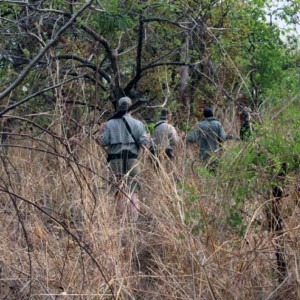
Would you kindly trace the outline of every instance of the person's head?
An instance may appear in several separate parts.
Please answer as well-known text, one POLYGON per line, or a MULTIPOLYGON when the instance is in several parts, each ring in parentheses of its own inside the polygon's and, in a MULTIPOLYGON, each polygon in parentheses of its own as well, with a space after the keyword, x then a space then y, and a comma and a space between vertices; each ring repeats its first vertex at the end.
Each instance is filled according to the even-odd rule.
POLYGON ((212 108, 208 107, 205 107, 203 111, 203 114, 205 118, 213 117, 213 112, 212 108))
POLYGON ((132 104, 132 102, 130 98, 128 97, 123 97, 118 100, 118 110, 121 111, 125 111, 127 112, 129 108, 132 104))
POLYGON ((250 120, 250 113, 245 109, 241 112, 240 116, 240 120, 243 122, 249 122, 250 120))
POLYGON ((171 111, 165 108, 163 109, 162 110, 160 114, 160 120, 170 121, 171 119, 172 114, 171 111))

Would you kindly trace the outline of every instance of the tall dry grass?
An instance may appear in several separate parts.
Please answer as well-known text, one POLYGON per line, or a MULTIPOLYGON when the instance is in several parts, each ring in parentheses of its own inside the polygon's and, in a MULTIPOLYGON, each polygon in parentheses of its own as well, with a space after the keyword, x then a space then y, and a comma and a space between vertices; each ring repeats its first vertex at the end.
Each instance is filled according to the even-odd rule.
POLYGON ((1 299, 199 299, 300 299, 299 206, 299 176, 292 174, 285 186, 285 196, 281 210, 284 218, 284 254, 287 264, 287 275, 282 282, 278 281, 275 247, 279 237, 267 230, 264 210, 269 196, 263 193, 245 204, 242 221, 248 226, 240 237, 237 230, 229 225, 223 204, 230 206, 231 201, 225 179, 221 176, 207 176, 198 171, 194 175, 190 165, 197 155, 195 150, 177 150, 177 160, 170 166, 163 161, 160 171, 156 173, 148 158, 142 157, 143 174, 140 178, 142 186, 140 194, 141 210, 138 223, 118 219, 115 214, 115 204, 104 154, 98 145, 92 140, 84 138, 74 158, 58 140, 54 143, 51 138, 43 137, 43 142, 29 138, 12 141, 7 147, 8 152, 1 155, 1 194, 0 291, 1 299))

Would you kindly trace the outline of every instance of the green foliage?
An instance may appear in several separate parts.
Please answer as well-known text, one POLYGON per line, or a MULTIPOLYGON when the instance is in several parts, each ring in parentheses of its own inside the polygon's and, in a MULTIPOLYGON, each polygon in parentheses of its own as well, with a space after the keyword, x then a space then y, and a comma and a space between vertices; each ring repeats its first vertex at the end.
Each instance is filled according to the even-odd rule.
POLYGON ((26 49, 22 49, 24 55, 28 57, 30 55, 30 51, 29 50, 25 48, 26 49))
POLYGON ((266 25, 257 27, 257 32, 253 34, 253 40, 251 45, 249 45, 252 53, 251 52, 252 57, 251 58, 252 64, 256 69, 255 76, 256 74, 256 81, 262 91, 264 91, 269 88, 281 82, 283 75, 283 66, 286 60, 286 56, 285 45, 280 41, 279 32, 277 28, 271 26, 266 25))
MULTIPOLYGON (((180 125, 179 128, 179 130, 186 133, 190 132, 193 128, 193 122, 192 122, 188 120, 186 120, 188 121, 184 120, 178 125, 180 125)), ((196 120, 195 121, 196 123, 196 120)))
POLYGON ((53 8, 62 9, 62 6, 67 3, 64 3, 67 1, 61 0, 55 0, 51 1, 50 7, 52 6, 53 8))
POLYGON ((300 51, 294 51, 290 52, 286 52, 286 56, 285 63, 283 66, 282 77, 280 84, 273 85, 272 88, 268 89, 265 95, 267 99, 273 99, 268 101, 270 101, 276 105, 276 103, 284 103, 285 99, 291 99, 291 97, 298 97, 300 85, 300 51))
MULTIPOLYGON (((213 51, 214 59, 218 59, 221 55, 224 63, 228 64, 227 57, 223 56, 225 52, 231 59, 236 68, 232 67, 232 72, 236 72, 237 67, 244 81, 244 90, 251 90, 254 86, 258 89, 261 97, 264 97, 274 91, 274 87, 281 85, 285 78, 284 66, 291 60, 290 54, 290 49, 286 43, 282 42, 281 32, 277 26, 273 24, 268 24, 266 17, 265 5, 271 1, 259 1, 253 0, 245 2, 236 2, 236 4, 231 10, 228 15, 228 27, 229 31, 219 37, 219 45, 216 44, 213 51)), ((227 79, 237 80, 235 76, 229 75, 227 70, 227 79)), ((289 9, 282 14, 293 14, 289 9)))
POLYGON ((133 21, 129 16, 123 15, 115 15, 105 12, 101 13, 99 13, 91 17, 88 22, 90 26, 92 26, 96 29, 100 30, 103 34, 114 34, 119 31, 124 31, 128 29, 133 25, 133 21))
POLYGON ((155 122, 147 122, 146 124, 145 122, 145 125, 147 132, 150 132, 148 133, 153 134, 155 125, 155 122))
MULTIPOLYGON (((87 105, 95 92, 95 70, 97 69, 108 76, 99 75, 97 79, 101 86, 97 90, 98 99, 112 99, 126 87, 136 74, 139 17, 147 19, 144 23, 144 39, 141 52, 141 66, 144 71, 129 92, 133 95, 145 95, 151 99, 156 99, 154 104, 160 104, 167 94, 174 111, 179 111, 178 127, 188 133, 198 117, 197 105, 204 102, 227 104, 222 100, 226 91, 235 97, 237 92, 243 89, 249 91, 251 86, 250 75, 252 73, 256 85, 263 94, 262 101, 269 99, 275 103, 282 97, 287 97, 299 89, 299 69, 295 68, 298 60, 280 40, 280 33, 278 27, 267 24, 263 7, 267 1, 235 1, 231 0, 219 1, 166 1, 103 0, 94 2, 63 35, 62 39, 53 46, 24 80, 24 85, 32 88, 31 93, 85 71, 84 84, 79 84, 87 98, 87 105), (180 64, 183 62, 191 64, 186 93, 195 105, 190 122, 186 121, 184 104, 180 104, 178 100, 181 90, 181 81, 180 64), (90 27, 103 38, 104 44, 98 41, 79 25, 84 24, 90 27), (53 58, 59 55, 70 57, 57 60, 55 65, 53 58), (152 64, 163 65, 155 68, 147 68, 152 64)), ((1 16, 4 14, 0 27, 4 33, 9 33, 9 38, 1 40, 0 45, 6 58, 0 61, 1 82, 7 87, 36 54, 55 31, 67 21, 67 17, 62 17, 61 12, 66 12, 65 16, 81 7, 81 3, 70 3, 59 0, 43 1, 43 10, 29 14, 25 14, 22 6, 9 3, 1 4, 1 16)), ((294 2, 291 9, 286 8, 282 13, 292 17, 296 11, 294 2)), ((76 92, 64 85, 64 90, 76 100, 76 92)), ((23 97, 24 93, 16 88, 15 97, 23 97)))
POLYGON ((257 126, 256 136, 246 143, 239 143, 229 148, 222 157, 221 176, 224 186, 228 187, 229 197, 233 202, 225 208, 228 214, 227 221, 230 226, 242 233, 245 226, 241 209, 249 204, 248 201, 257 197, 257 195, 265 195, 275 185, 279 184, 283 179, 278 175, 288 173, 290 174, 299 172, 300 160, 300 114, 299 116, 300 103, 295 101, 291 102, 282 106, 275 107, 271 113, 266 115, 264 122, 260 127, 257 126))
POLYGON ((204 225, 205 225, 202 213, 196 210, 190 210, 192 211, 187 210, 185 213, 185 221, 184 219, 185 225, 192 227, 191 228, 191 232, 193 235, 197 235, 198 234, 205 229, 204 225))
POLYGON ((243 219, 241 214, 237 212, 234 208, 230 208, 230 213, 227 219, 228 224, 234 229, 239 228, 243 223, 243 219))
POLYGON ((195 235, 199 234, 199 232, 204 230, 204 224, 205 226, 204 218, 208 216, 203 216, 203 212, 197 202, 199 202, 200 198, 199 192, 197 191, 193 185, 188 185, 190 184, 184 183, 182 187, 184 193, 187 197, 186 198, 186 203, 185 216, 184 223, 191 228, 191 232, 194 236, 195 235))

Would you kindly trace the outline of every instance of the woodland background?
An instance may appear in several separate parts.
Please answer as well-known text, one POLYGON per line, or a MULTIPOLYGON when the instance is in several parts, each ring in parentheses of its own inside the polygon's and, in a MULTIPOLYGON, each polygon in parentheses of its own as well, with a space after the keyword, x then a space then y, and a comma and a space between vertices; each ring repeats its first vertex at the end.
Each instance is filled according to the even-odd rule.
POLYGON ((300 299, 299 163, 300 143, 300 66, 299 37, 287 28, 299 25, 300 1, 222 0, 135 1, 131 0, 65 1, 16 1, 0 0, 0 115, 1 119, 0 218, 0 299, 300 299), (225 143, 217 176, 209 174, 197 160, 197 149, 183 144, 178 147, 176 160, 170 168, 163 165, 158 177, 146 155, 141 159, 144 171, 141 181, 141 214, 138 224, 116 219, 105 153, 96 143, 98 124, 105 121, 114 112, 116 100, 125 95, 137 102, 142 98, 149 101, 137 107, 132 115, 145 121, 150 131, 163 106, 173 111, 173 122, 179 131, 188 132, 201 117, 201 109, 206 105, 212 106, 228 134, 239 136, 239 114, 245 105, 251 109, 256 134, 247 142, 232 140, 225 143), (286 29, 277 27, 278 21, 285 21, 286 29))

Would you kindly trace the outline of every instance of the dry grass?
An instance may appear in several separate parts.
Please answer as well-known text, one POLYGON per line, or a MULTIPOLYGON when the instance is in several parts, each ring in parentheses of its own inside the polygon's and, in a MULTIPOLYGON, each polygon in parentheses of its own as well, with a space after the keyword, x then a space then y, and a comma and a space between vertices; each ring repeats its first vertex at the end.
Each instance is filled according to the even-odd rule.
POLYGON ((285 189, 286 195, 281 209, 284 217, 284 251, 288 272, 282 283, 278 282, 275 248, 279 236, 267 231, 264 218, 264 204, 268 199, 261 195, 247 203, 244 223, 248 226, 244 236, 238 236, 237 231, 229 226, 222 203, 230 205, 231 200, 224 184, 220 185, 220 178, 193 174, 190 165, 196 153, 179 150, 178 161, 172 166, 164 166, 157 175, 148 159, 143 160, 144 171, 141 181, 143 188, 141 194, 141 213, 138 223, 122 222, 115 217, 115 205, 107 178, 108 174, 105 159, 99 147, 92 141, 85 140, 84 147, 77 152, 78 161, 74 162, 65 149, 60 145, 50 151, 49 147, 36 142, 23 141, 17 143, 36 150, 10 147, 7 156, 2 155, 1 170, 1 208, 0 285, 1 299, 221 299, 299 299, 300 268, 299 199, 299 177, 292 175, 287 182, 285 189), (187 212, 194 215, 187 220, 187 212))

